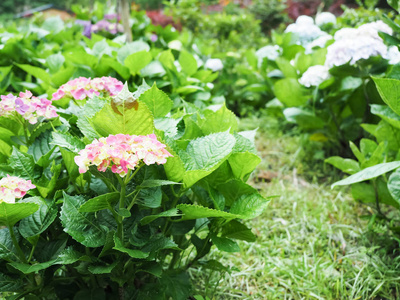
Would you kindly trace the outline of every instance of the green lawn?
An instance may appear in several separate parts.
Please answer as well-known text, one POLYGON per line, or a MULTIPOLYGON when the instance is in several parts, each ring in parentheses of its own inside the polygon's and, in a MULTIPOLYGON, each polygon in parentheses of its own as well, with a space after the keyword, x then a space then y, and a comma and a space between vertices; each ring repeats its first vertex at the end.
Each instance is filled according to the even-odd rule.
MULTIPOLYGON (((372 209, 355 202, 346 190, 331 190, 329 185, 333 180, 326 177, 326 184, 310 183, 297 174, 296 167, 300 166, 298 157, 294 157, 299 147, 299 138, 282 135, 277 128, 277 124, 269 120, 261 120, 257 143, 263 161, 252 180, 254 186, 259 189, 266 195, 280 195, 272 200, 268 210, 260 217, 251 221, 249 225, 258 238, 255 243, 240 242, 242 252, 222 254, 215 249, 209 256, 227 266, 239 269, 222 278, 205 275, 210 273, 199 270, 191 274, 199 284, 209 283, 208 296, 211 296, 214 283, 219 282, 213 299, 400 299, 400 259, 398 253, 392 252, 399 244, 393 236, 389 236, 383 223, 371 223, 367 217, 374 213, 372 209)), ((246 129, 246 123, 254 123, 254 120, 245 120, 241 125, 246 129)))

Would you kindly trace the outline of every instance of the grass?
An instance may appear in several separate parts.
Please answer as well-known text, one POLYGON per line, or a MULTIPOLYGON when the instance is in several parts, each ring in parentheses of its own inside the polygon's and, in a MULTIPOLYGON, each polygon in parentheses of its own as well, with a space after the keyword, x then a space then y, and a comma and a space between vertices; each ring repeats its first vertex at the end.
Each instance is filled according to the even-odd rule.
MULTIPOLYGON (((279 132, 276 121, 263 120, 257 144, 263 160, 251 182, 265 195, 281 195, 270 202, 268 210, 261 216, 247 223, 258 237, 255 243, 240 242, 241 251, 237 253, 222 253, 214 249, 208 258, 217 260, 224 265, 236 270, 222 278, 216 274, 210 277, 204 270, 193 270, 192 275, 199 285, 217 286, 212 299, 400 299, 400 257, 395 249, 399 248, 396 238, 390 234, 385 224, 369 222, 372 210, 355 202, 345 190, 331 190, 328 183, 335 181, 326 177, 326 183, 308 182, 299 175, 298 168, 306 170, 301 164, 302 157, 299 153, 299 138, 286 136, 279 132)), ((246 120, 250 124, 254 124, 254 120, 246 120)), ((212 289, 206 294, 211 297, 212 289)), ((241 127, 247 128, 245 121, 241 127)))

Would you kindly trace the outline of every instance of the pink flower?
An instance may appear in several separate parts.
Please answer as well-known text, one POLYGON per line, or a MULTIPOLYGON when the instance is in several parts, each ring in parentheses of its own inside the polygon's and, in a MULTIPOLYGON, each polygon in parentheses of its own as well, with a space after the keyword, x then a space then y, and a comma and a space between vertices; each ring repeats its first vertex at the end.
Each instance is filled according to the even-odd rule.
POLYGON ((114 78, 110 77, 93 78, 93 79, 83 77, 79 77, 68 82, 60 87, 52 96, 52 100, 58 100, 64 97, 68 97, 72 98, 76 100, 83 100, 87 98, 92 98, 96 95, 100 95, 100 93, 111 96, 115 96, 117 94, 122 90, 123 86, 122 82, 114 78))
POLYGON ((133 170, 142 160, 146 165, 155 164, 165 164, 168 157, 172 156, 165 148, 166 146, 157 140, 157 137, 153 134, 143 136, 116 134, 118 135, 111 135, 106 138, 103 137, 94 141, 79 152, 79 155, 75 157, 75 162, 79 167, 79 173, 85 173, 91 165, 95 165, 99 171, 104 172, 111 166, 111 171, 123 177, 127 174, 129 170, 133 170))
POLYGON ((7 177, 2 178, 0 181, 0 203, 2 202, 11 203, 15 203, 15 198, 21 198, 25 196, 27 191, 37 187, 31 183, 31 180, 25 180, 19 177, 11 176, 7 174, 7 177))
POLYGON ((39 117, 43 117, 47 119, 53 118, 57 117, 56 109, 49 100, 42 98, 34 97, 30 91, 26 91, 25 93, 21 92, 18 97, 11 94, 9 94, 6 96, 1 96, 0 107, 0 116, 7 116, 11 114, 16 113, 20 115, 27 120, 32 124, 36 124, 39 117))

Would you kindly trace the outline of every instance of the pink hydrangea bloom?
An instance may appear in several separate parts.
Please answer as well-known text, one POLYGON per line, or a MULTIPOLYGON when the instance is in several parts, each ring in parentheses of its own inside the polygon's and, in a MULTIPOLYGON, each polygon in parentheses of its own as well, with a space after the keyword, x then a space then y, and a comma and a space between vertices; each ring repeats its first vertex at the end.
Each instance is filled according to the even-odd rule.
POLYGON ((11 203, 15 203, 15 198, 21 198, 25 196, 27 191, 36 187, 36 186, 31 183, 31 180, 25 180, 21 178, 13 176, 7 175, 7 177, 2 178, 0 181, 0 203, 2 202, 11 203))
POLYGON ((123 177, 128 173, 128 170, 133 170, 142 160, 146 165, 155 164, 165 164, 168 157, 172 156, 165 148, 166 146, 157 140, 156 136, 152 134, 144 136, 118 134, 116 135, 111 135, 106 138, 103 137, 94 141, 79 152, 79 155, 75 157, 75 161, 79 168, 79 173, 85 173, 91 165, 95 165, 99 171, 104 172, 110 167, 113 173, 116 173, 123 177))
POLYGON ((57 117, 56 109, 49 100, 42 98, 34 97, 30 91, 26 91, 25 93, 21 92, 18 97, 11 94, 1 96, 0 107, 0 116, 6 116, 11 114, 15 112, 21 115, 25 119, 29 121, 29 123, 33 124, 37 123, 39 117, 43 117, 47 119, 53 118, 57 117))
POLYGON ((52 100, 58 100, 64 97, 68 97, 72 98, 76 100, 82 100, 87 98, 91 98, 95 95, 98 95, 102 92, 114 97, 117 94, 122 90, 123 86, 122 82, 112 77, 102 77, 92 79, 83 77, 79 77, 68 82, 60 87, 52 96, 53 96, 52 100))

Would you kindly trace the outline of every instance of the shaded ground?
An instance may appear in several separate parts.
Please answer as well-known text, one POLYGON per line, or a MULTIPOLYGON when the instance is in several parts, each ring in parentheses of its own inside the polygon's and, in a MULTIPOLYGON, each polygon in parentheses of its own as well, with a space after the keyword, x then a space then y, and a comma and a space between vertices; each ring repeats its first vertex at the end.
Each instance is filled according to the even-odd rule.
MULTIPOLYGON (((214 295, 214 299, 400 299, 400 256, 392 250, 399 246, 395 238, 387 234, 385 224, 371 223, 367 217, 373 213, 371 209, 355 202, 345 190, 331 190, 329 185, 306 182, 296 171, 300 164, 302 158, 299 154, 299 141, 297 137, 290 137, 280 134, 276 121, 260 120, 257 145, 263 160, 251 183, 266 195, 281 195, 272 201, 267 211, 260 217, 248 223, 258 238, 255 243, 240 242, 241 253, 221 253, 214 249, 210 256, 226 266, 240 269, 221 279, 215 276, 208 277, 208 273, 201 270, 191 273, 197 282, 208 282, 210 287, 206 294, 211 297, 213 285, 220 279, 220 283, 214 295)), ((255 120, 243 120, 242 127, 247 130, 246 123, 254 125, 255 120)), ((327 177, 327 182, 334 182, 327 177)))

